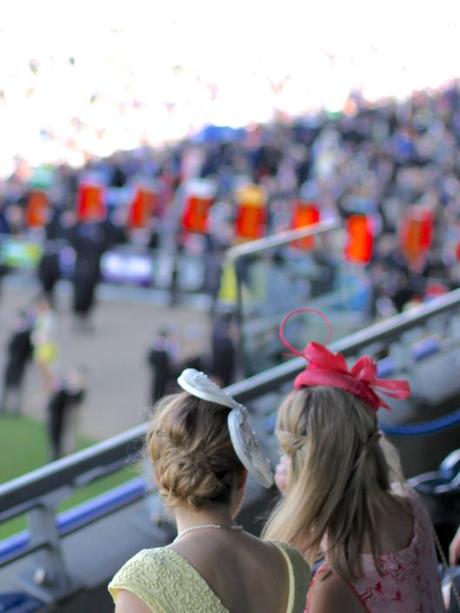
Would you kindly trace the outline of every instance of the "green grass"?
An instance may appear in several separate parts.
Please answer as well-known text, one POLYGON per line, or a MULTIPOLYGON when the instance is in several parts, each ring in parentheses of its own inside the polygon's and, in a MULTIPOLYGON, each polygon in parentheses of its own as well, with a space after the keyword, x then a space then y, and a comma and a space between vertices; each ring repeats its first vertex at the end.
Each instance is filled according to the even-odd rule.
MULTIPOLYGON (((48 454, 45 425, 29 417, 16 417, 0 415, 0 483, 4 483, 34 469, 44 465, 48 460, 48 454)), ((70 508, 109 489, 114 487, 139 474, 138 467, 132 466, 98 480, 78 490, 62 503, 57 510, 61 511, 70 508)), ((0 524, 0 539, 4 538, 26 528, 26 517, 22 515, 0 524)), ((77 442, 80 449, 95 443, 97 441, 86 438, 82 438, 77 442)))

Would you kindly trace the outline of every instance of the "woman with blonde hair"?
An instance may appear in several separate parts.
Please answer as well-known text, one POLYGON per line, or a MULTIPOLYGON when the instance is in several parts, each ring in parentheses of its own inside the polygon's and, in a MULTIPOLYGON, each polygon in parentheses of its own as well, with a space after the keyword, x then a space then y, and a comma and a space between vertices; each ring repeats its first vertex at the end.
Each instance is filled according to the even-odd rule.
POLYGON ((301 613, 304 609, 310 574, 307 564, 296 550, 285 544, 264 542, 244 531, 235 521, 243 499, 248 471, 262 486, 269 487, 273 481, 269 464, 262 453, 248 420, 247 410, 201 373, 193 369, 186 369, 177 380, 185 392, 167 397, 158 403, 147 435, 147 450, 153 465, 159 492, 174 515, 178 530, 177 537, 169 546, 143 550, 129 560, 115 576, 108 587, 116 603, 116 613, 202 613, 301 613))
POLYGON ((314 613, 403 612, 437 613, 443 611, 431 522, 416 494, 404 486, 398 468, 397 453, 379 431, 376 413, 378 408, 387 406, 377 393, 382 392, 395 398, 406 398, 410 392, 408 382, 377 379, 375 362, 365 355, 349 370, 342 355, 330 353, 322 344, 310 342, 300 355, 284 338, 284 326, 289 316, 305 309, 297 309, 283 320, 280 337, 290 349, 307 360, 307 368, 295 378, 295 390, 288 395, 279 409, 276 432, 285 457, 277 471, 277 482, 286 488, 285 495, 270 518, 263 533, 266 538, 283 540, 297 546, 310 564, 320 563, 308 594, 306 611, 314 613))

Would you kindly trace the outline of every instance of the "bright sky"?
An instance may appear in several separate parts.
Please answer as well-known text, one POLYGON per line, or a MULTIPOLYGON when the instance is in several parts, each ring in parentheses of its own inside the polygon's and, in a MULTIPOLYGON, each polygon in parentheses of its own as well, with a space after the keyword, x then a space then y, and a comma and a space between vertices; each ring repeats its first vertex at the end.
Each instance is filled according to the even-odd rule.
MULTIPOLYGON (((0 27, 0 87, 7 91, 10 108, 0 107, 0 129, 2 133, 0 165, 10 156, 33 148, 35 159, 42 155, 33 136, 42 127, 69 134, 68 117, 77 117, 106 131, 103 137, 86 134, 84 147, 102 154, 113 148, 135 146, 142 139, 155 142, 180 136, 207 122, 235 125, 271 119, 274 107, 295 114, 323 106, 339 110, 351 88, 359 88, 371 100, 387 95, 403 97, 415 89, 438 85, 460 75, 460 2, 456 0, 316 0, 283 0, 271 3, 266 0, 90 0, 3 0, 0 27), (30 57, 39 60, 42 74, 34 80, 28 65, 30 57), (95 91, 102 99, 88 109, 88 100, 95 91), (120 119, 120 106, 114 107, 114 100, 129 107, 120 119), (68 56, 76 57, 75 67, 69 69, 68 56), (139 100, 139 109, 131 113, 133 99, 139 100), (174 113, 166 111, 165 104, 174 105, 174 113), (33 96, 27 94, 32 78, 33 96)), ((60 153, 48 147, 47 157, 59 157, 60 153)))

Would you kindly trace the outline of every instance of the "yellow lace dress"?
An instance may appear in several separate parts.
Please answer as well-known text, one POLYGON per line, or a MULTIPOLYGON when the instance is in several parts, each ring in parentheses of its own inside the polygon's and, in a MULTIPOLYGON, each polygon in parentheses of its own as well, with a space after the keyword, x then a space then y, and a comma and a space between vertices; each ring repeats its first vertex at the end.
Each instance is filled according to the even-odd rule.
MULTIPOLYGON (((229 613, 198 571, 179 554, 169 547, 143 550, 127 561, 114 577, 108 587, 115 602, 118 591, 124 589, 134 594, 155 613, 229 613)), ((309 567, 297 550, 283 543, 274 543, 285 557, 289 572, 289 601, 285 613, 304 613, 307 589, 311 578, 309 567)))

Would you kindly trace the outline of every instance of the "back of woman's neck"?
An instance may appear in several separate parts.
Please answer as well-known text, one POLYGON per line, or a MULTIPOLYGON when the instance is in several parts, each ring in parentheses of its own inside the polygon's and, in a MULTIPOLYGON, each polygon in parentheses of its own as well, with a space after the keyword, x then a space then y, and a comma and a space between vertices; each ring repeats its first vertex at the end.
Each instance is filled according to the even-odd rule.
POLYGON ((175 511, 175 516, 178 532, 194 526, 206 524, 229 526, 233 524, 233 518, 228 508, 217 506, 213 507, 208 507, 200 509, 176 508, 175 511))

